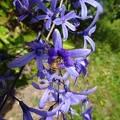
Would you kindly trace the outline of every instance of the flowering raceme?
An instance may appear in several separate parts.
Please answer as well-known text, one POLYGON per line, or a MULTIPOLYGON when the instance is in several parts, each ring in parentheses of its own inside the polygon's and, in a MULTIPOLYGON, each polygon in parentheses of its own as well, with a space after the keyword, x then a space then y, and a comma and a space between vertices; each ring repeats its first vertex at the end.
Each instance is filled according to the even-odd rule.
MULTIPOLYGON (((73 0, 69 1, 57 0, 14 0, 13 3, 20 15, 18 18, 19 21, 22 21, 28 17, 27 23, 34 24, 39 24, 42 29, 38 32, 40 33, 34 41, 27 42, 22 44, 30 48, 30 51, 26 54, 17 58, 14 60, 10 61, 7 65, 8 68, 14 68, 21 67, 21 68, 11 87, 12 88, 0 97, 1 104, 0 109, 1 111, 6 102, 9 96, 10 96, 17 100, 23 112, 23 120, 33 120, 31 112, 36 114, 40 116, 40 120, 53 120, 54 118, 67 120, 67 113, 69 113, 72 119, 72 115, 77 114, 76 110, 71 107, 75 105, 81 104, 81 113, 77 113, 80 115, 86 120, 92 120, 92 114, 91 114, 93 107, 89 105, 88 95, 97 90, 97 86, 91 89, 88 88, 83 91, 79 88, 81 92, 71 90, 71 85, 73 88, 76 84, 80 84, 79 79, 80 75, 83 73, 84 77, 87 77, 87 67, 89 63, 87 57, 91 55, 95 49, 95 44, 91 36, 95 32, 96 28, 96 22, 99 16, 103 11, 102 7, 97 1, 93 0, 73 0), (28 63, 34 59, 36 63, 35 72, 36 71, 36 76, 40 78, 39 83, 33 81, 32 84, 33 87, 38 90, 44 90, 44 93, 42 94, 38 104, 38 109, 33 108, 29 106, 25 103, 17 98, 12 93, 17 82, 18 81, 24 67, 28 63), (69 34, 77 35, 83 37, 83 46, 81 48, 67 49, 67 47, 63 47, 64 45, 64 40, 69 41, 76 42, 77 39, 71 40, 69 34), (93 21, 83 31, 81 26, 81 22, 87 19, 91 19, 93 21), (87 4, 95 8, 97 14, 93 15, 88 12, 89 8, 87 4), (47 105, 51 106, 45 111, 44 109, 47 105), (88 47, 88 43, 90 44, 88 47), (4 96, 6 97, 4 100, 4 96)), ((2 84, 2 88, 6 89, 6 84, 5 80, 13 80, 13 77, 9 77, 9 72, 8 70, 4 76, 0 75, 0 81, 2 84)), ((0 60, 1 62, 8 59, 12 59, 15 57, 7 57, 3 55, 0 55, 0 60)), ((0 88, 1 92, 3 90, 0 88)))

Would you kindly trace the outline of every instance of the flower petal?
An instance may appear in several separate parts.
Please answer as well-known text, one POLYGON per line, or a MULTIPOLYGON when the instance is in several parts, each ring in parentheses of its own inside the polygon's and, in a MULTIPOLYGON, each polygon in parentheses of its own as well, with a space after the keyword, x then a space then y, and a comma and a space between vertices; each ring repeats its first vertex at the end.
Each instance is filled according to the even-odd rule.
POLYGON ((28 8, 29 6, 28 0, 23 0, 24 5, 28 8))
POLYGON ((81 0, 81 16, 83 20, 86 19, 87 15, 87 8, 84 2, 84 1, 81 0))
POLYGON ((18 16, 18 21, 22 21, 24 19, 28 16, 28 14, 25 14, 21 15, 19 18, 18 16))
POLYGON ((74 67, 65 67, 65 68, 70 75, 76 77, 80 76, 79 75, 77 71, 76 71, 74 67))
POLYGON ((84 40, 85 38, 90 44, 92 48, 92 51, 95 51, 95 44, 93 40, 88 36, 84 36, 84 40))
POLYGON ((76 105, 80 102, 79 101, 73 94, 70 99, 70 104, 72 105, 76 105))
POLYGON ((31 7, 36 5, 40 3, 38 2, 41 0, 30 0, 29 3, 29 8, 31 8, 31 7))
POLYGON ((64 42, 68 37, 68 31, 66 26, 64 25, 66 24, 62 24, 63 37, 64 42))
POLYGON ((70 55, 72 58, 76 58, 86 56, 90 54, 91 50, 89 49, 76 49, 72 50, 68 50, 70 54, 70 55))
POLYGON ((51 10, 54 14, 55 10, 57 4, 57 0, 51 0, 51 10))
POLYGON ((67 113, 70 107, 70 99, 71 98, 65 100, 65 102, 64 107, 63 105, 62 110, 65 112, 63 113, 67 113))
POLYGON ((38 16, 36 18, 32 18, 30 22, 31 24, 35 22, 39 22, 39 20, 49 19, 49 16, 47 15, 42 15, 38 16))
POLYGON ((33 119, 29 111, 29 107, 21 101, 19 103, 23 111, 23 120, 33 120, 33 119))
POLYGON ((41 2, 40 0, 38 5, 42 11, 43 10, 46 14, 49 14, 51 11, 44 5, 42 1, 41 2))
POLYGON ((62 42, 60 32, 59 33, 58 29, 55 29, 52 35, 52 39, 54 44, 55 49, 59 49, 62 48, 62 42))
POLYGON ((88 35, 89 33, 89 36, 93 35, 91 34, 94 33, 96 29, 96 25, 90 29, 88 35))
POLYGON ((30 61, 34 58, 35 58, 36 54, 35 55, 35 51, 33 51, 21 57, 14 60, 8 64, 8 67, 11 68, 21 67, 28 63, 30 61))
POLYGON ((65 5, 63 3, 62 6, 61 18, 64 16, 66 9, 65 5))
POLYGON ((78 8, 80 6, 80 2, 78 1, 76 2, 72 5, 76 8, 78 8))
POLYGON ((83 91, 85 92, 80 92, 81 95, 85 95, 90 94, 97 90, 97 86, 89 90, 83 91))
POLYGON ((76 29, 76 27, 72 24, 66 21, 65 24, 67 27, 73 31, 77 30, 76 29))
POLYGON ((48 30, 49 32, 51 25, 52 20, 53 19, 49 18, 46 23, 45 26, 46 30, 48 30))
POLYGON ((55 25, 59 25, 63 23, 61 22, 63 22, 61 18, 57 18, 53 21, 55 25))
POLYGON ((64 101, 60 103, 59 106, 54 109, 50 111, 43 111, 32 108, 29 108, 29 112, 30 111, 41 116, 49 117, 55 115, 58 110, 60 110, 60 109, 64 103, 64 101))
POLYGON ((36 83, 34 82, 32 82, 32 86, 37 89, 39 90, 43 90, 47 88, 48 87, 42 87, 36 83))
POLYGON ((76 14, 74 11, 72 11, 68 13, 64 16, 65 20, 69 20, 73 18, 75 18, 76 14))
POLYGON ((51 92, 49 91, 51 90, 47 89, 46 90, 42 96, 42 97, 39 103, 39 108, 42 109, 43 109, 47 101, 49 93, 51 92))
POLYGON ((101 14, 103 11, 103 9, 99 2, 98 2, 94 0, 85 0, 83 1, 89 4, 98 9, 101 14))

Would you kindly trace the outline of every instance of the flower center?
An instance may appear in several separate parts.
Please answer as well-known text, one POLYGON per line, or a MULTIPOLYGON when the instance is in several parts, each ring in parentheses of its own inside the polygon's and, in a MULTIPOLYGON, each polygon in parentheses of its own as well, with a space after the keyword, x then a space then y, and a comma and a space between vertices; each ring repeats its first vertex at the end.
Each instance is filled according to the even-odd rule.
POLYGON ((63 18, 62 17, 62 22, 65 23, 65 19, 63 18))
POLYGON ((40 56, 44 53, 42 49, 37 49, 36 52, 37 55, 40 56))

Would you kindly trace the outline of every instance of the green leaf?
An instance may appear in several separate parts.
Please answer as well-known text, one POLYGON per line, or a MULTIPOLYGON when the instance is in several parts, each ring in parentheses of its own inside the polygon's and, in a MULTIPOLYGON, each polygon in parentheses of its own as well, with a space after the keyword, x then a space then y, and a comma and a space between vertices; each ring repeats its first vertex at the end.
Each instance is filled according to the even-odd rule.
POLYGON ((75 48, 74 44, 70 43, 69 41, 65 41, 63 44, 63 48, 68 49, 74 49, 75 48))
POLYGON ((5 24, 8 20, 8 18, 6 17, 0 17, 0 25, 1 25, 5 24))
POLYGON ((1 39, 3 43, 8 44, 9 44, 9 41, 7 39, 9 36, 9 34, 7 34, 9 31, 6 27, 2 26, 0 26, 0 39, 1 39))
POLYGON ((10 31, 6 28, 7 27, 2 26, 0 26, 0 32, 4 35, 10 31))

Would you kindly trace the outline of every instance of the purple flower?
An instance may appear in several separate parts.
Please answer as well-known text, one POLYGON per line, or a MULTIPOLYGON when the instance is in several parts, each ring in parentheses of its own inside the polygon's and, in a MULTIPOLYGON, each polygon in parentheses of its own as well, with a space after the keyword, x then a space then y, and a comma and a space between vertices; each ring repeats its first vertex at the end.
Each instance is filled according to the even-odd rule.
POLYGON ((88 108, 83 114, 82 112, 82 115, 84 119, 85 120, 92 120, 92 115, 91 114, 93 107, 88 108))
POLYGON ((96 29, 96 26, 94 26, 97 20, 98 20, 98 17, 99 17, 99 10, 97 12, 91 24, 84 31, 77 32, 77 34, 79 34, 83 36, 84 39, 84 48, 87 48, 87 42, 89 42, 92 48, 92 51, 95 51, 95 44, 94 41, 90 37, 92 35, 92 33, 94 33, 96 29), (94 26, 94 27, 93 27, 94 26))
POLYGON ((75 64, 77 72, 78 72, 80 75, 82 71, 85 77, 87 75, 87 71, 86 68, 89 63, 87 59, 83 58, 76 58, 75 60, 75 64))
POLYGON ((77 58, 81 57, 86 56, 89 54, 90 54, 91 50, 87 49, 78 49, 70 50, 66 50, 62 48, 62 43, 61 36, 58 30, 56 28, 53 33, 52 38, 54 46, 54 48, 50 48, 48 51, 48 57, 49 55, 48 62, 50 65, 51 65, 54 59, 58 57, 61 57, 62 59, 62 63, 61 63, 62 65, 60 66, 64 66, 68 73, 75 77, 77 77, 79 75, 77 71, 75 69, 74 63, 72 59, 73 58, 77 58))
POLYGON ((59 103, 59 106, 54 109, 53 109, 50 111, 45 111, 39 110, 29 107, 24 103, 21 101, 19 103, 23 111, 23 120, 33 120, 33 119, 30 112, 32 112, 41 116, 46 117, 50 117, 56 114, 57 110, 58 112, 59 110, 63 104, 63 101, 60 105, 59 103))
MULTIPOLYGON (((29 108, 29 111, 44 117, 46 118, 50 118, 56 114, 56 112, 58 112, 63 104, 65 103, 63 102, 61 102, 57 107, 48 111, 44 111, 43 109, 43 111, 32 108, 29 108)), ((53 107, 52 106, 52 108, 53 108, 53 107)))
POLYGON ((28 0, 21 0, 23 1, 18 0, 14 0, 13 4, 15 5, 13 6, 16 6, 17 11, 22 15, 17 19, 21 21, 26 18, 29 14, 29 5, 28 0))
POLYGON ((6 81, 4 80, 12 81, 10 80, 14 80, 14 77, 10 76, 12 77, 8 76, 10 75, 10 70, 6 70, 8 71, 3 75, 1 76, 0 74, 0 81, 2 84, 2 86, 5 90, 6 86, 6 81))
POLYGON ((8 64, 9 69, 10 68, 14 68, 23 66, 33 59, 37 60, 36 61, 36 65, 38 70, 41 71, 43 70, 43 67, 42 60, 44 60, 48 58, 46 51, 45 53, 46 42, 45 44, 41 38, 39 42, 35 41, 28 43, 26 44, 32 48, 32 51, 29 53, 21 57, 14 60, 8 64))
POLYGON ((76 27, 72 24, 69 22, 67 21, 76 17, 76 13, 73 11, 70 12, 65 15, 64 16, 65 12, 65 7, 63 4, 62 7, 61 18, 56 18, 53 22, 57 25, 62 25, 63 36, 63 40, 66 40, 68 37, 68 32, 67 28, 68 28, 73 31, 77 30, 76 29, 76 27))
POLYGON ((42 8, 42 12, 43 11, 47 14, 45 15, 39 15, 35 17, 37 18, 33 18, 31 21, 31 23, 38 22, 38 20, 45 20, 46 19, 47 20, 45 26, 46 29, 49 30, 50 30, 51 24, 53 19, 55 19, 57 14, 58 13, 62 10, 59 8, 56 9, 57 1, 58 0, 51 0, 51 10, 49 10, 40 0, 38 6, 41 10, 42 8))
POLYGON ((64 101, 64 103, 61 108, 61 111, 63 111, 63 113, 67 113, 70 109, 70 106, 73 105, 77 105, 78 104, 85 99, 86 99, 87 96, 83 95, 78 95, 73 93, 69 91, 62 90, 58 93, 60 93, 59 97, 60 95, 60 100, 63 101, 64 101))
POLYGON ((32 14, 30 11, 31 7, 39 3, 39 0, 29 0, 31 1, 25 0, 14 0, 13 3, 16 8, 16 10, 22 15, 17 19, 21 21, 24 20, 27 16, 31 16, 32 14))
POLYGON ((46 76, 47 80, 46 81, 44 80, 48 85, 48 86, 43 87, 39 85, 34 82, 32 82, 33 87, 39 90, 45 90, 44 94, 43 94, 39 103, 39 108, 42 109, 44 108, 46 104, 50 99, 49 100, 50 96, 50 93, 52 95, 51 98, 55 98, 53 99, 57 101, 56 97, 53 95, 58 93, 57 92, 53 85, 53 82, 57 84, 58 84, 56 80, 67 80, 68 75, 66 72, 66 75, 65 73, 63 77, 55 75, 55 74, 50 75, 49 72, 46 76))
POLYGON ((83 34, 84 40, 84 48, 87 48, 87 42, 89 42, 92 48, 92 51, 95 51, 95 45, 94 41, 89 37, 93 34, 91 33, 94 33, 96 29, 96 26, 95 26, 90 29, 86 29, 83 34))
POLYGON ((98 9, 96 10, 99 10, 99 13, 102 13, 103 12, 103 8, 102 7, 97 1, 93 0, 78 0, 78 1, 74 3, 74 5, 77 9, 80 5, 81 6, 81 10, 80 13, 81 17, 83 20, 87 18, 87 11, 88 13, 87 7, 85 3, 89 4, 98 9))
POLYGON ((92 116, 91 111, 92 113, 93 106, 91 107, 89 107, 89 101, 86 99, 84 99, 82 103, 82 114, 81 115, 84 119, 85 120, 92 120, 92 116))
POLYGON ((97 86, 95 86, 95 87, 89 90, 90 89, 84 90, 84 91, 79 93, 75 92, 73 92, 74 94, 83 95, 87 95, 92 93, 97 90, 97 86))

